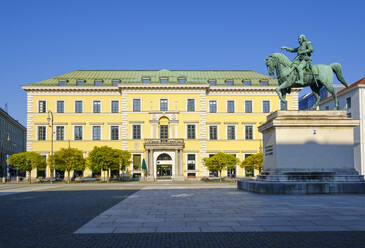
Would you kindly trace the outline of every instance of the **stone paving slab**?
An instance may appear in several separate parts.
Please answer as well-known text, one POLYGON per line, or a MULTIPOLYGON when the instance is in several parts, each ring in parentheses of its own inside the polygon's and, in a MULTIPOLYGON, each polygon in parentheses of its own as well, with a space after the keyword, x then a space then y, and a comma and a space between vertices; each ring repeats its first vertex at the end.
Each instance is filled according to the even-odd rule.
POLYGON ((365 195, 261 195, 242 191, 238 191, 233 184, 231 187, 217 188, 203 188, 175 187, 170 186, 145 188, 131 195, 84 225, 75 232, 80 234, 91 233, 150 233, 191 232, 297 232, 320 231, 365 231, 365 195))

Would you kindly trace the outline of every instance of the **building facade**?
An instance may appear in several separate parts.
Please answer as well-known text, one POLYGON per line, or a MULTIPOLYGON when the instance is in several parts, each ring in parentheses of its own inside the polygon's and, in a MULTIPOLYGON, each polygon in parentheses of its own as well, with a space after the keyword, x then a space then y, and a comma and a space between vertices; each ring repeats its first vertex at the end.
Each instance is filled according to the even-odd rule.
POLYGON ((8 156, 15 153, 24 152, 26 148, 26 131, 25 127, 16 120, 10 116, 7 112, 0 108, 0 156, 1 166, 0 177, 5 178, 9 176, 13 172, 9 166, 8 168, 7 160, 8 156))
MULTIPOLYGON (((218 152, 232 153, 241 160, 250 154, 259 152, 261 144, 261 135, 256 128, 266 120, 266 115, 279 108, 279 100, 276 94, 277 80, 252 71, 177 71, 161 70, 159 71, 76 71, 22 87, 27 93, 27 150, 37 152, 45 156, 50 154, 52 142, 51 128, 47 119, 51 110, 53 117, 53 150, 56 151, 63 147, 72 147, 82 150, 85 156, 96 146, 104 145, 129 151, 132 155, 132 162, 127 172, 138 176, 142 174, 141 165, 143 158, 146 162, 148 177, 153 179, 164 178, 181 179, 214 176, 216 172, 209 172, 201 160, 218 152)), ((294 90, 288 97, 288 109, 298 109, 298 90, 294 90)), ((235 170, 224 171, 224 176, 245 176, 245 171, 238 166, 235 170)), ((92 171, 86 170, 77 175, 90 176, 92 171)), ((31 176, 36 177, 38 172, 34 171, 31 176)), ((50 175, 47 169, 46 176, 50 175)))
MULTIPOLYGON (((347 110, 347 115, 349 118, 358 119, 360 120, 360 125, 354 128, 354 159, 355 167, 361 175, 365 175, 365 118, 365 78, 363 78, 358 81, 352 84, 347 88, 345 88, 337 93, 339 102, 339 110, 347 110)), ((330 110, 334 108, 334 102, 332 97, 328 97, 320 102, 320 110, 330 110)))

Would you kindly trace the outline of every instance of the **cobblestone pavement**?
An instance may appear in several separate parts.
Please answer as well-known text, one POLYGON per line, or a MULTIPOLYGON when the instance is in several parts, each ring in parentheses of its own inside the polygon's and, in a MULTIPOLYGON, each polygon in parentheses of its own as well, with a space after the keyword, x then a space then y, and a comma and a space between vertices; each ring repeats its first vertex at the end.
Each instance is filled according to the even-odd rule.
MULTIPOLYGON (((235 185, 229 184, 172 185, 166 184, 147 185, 135 184, 87 185, 80 184, 76 185, 37 185, 40 187, 29 186, 30 192, 0 196, 0 247, 210 247, 268 247, 273 248, 300 247, 365 247, 364 217, 365 199, 363 195, 345 195, 279 196, 259 195, 235 190, 235 185)), ((7 189, 0 188, 1 193, 7 189)))
POLYGON ((235 188, 186 189, 155 189, 148 187, 131 195, 126 199, 101 214, 76 231, 76 233, 142 233, 165 232, 281 232, 304 231, 365 231, 365 195, 302 195, 298 196, 276 195, 260 195, 236 190, 235 188))

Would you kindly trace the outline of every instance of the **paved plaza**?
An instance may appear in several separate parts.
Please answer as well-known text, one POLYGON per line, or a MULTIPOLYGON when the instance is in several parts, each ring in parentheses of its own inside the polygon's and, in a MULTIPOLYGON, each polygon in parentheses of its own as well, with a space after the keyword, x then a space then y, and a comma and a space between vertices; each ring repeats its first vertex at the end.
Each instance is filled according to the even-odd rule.
POLYGON ((298 196, 276 195, 260 195, 237 190, 234 184, 218 188, 187 188, 171 186, 167 189, 159 189, 155 187, 146 187, 135 193, 98 216, 76 231, 76 233, 140 233, 163 232, 282 232, 305 231, 365 231, 365 195, 302 195, 298 196))
POLYGON ((204 183, 192 184, 161 183, 155 184, 125 183, 127 184, 92 184, 0 185, 0 247, 268 247, 273 248, 300 247, 365 247, 365 195, 302 195, 298 196, 282 195, 260 195, 236 190, 235 184, 204 183))

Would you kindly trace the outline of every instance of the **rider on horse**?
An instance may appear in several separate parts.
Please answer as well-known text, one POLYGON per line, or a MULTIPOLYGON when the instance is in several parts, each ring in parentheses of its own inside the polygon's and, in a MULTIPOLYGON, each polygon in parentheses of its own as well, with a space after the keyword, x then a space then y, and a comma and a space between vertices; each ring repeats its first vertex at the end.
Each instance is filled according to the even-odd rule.
POLYGON ((297 57, 293 60, 292 67, 290 71, 290 73, 295 69, 297 69, 299 78, 297 83, 301 85, 304 85, 304 69, 306 68, 310 70, 312 69, 311 62, 311 54, 313 51, 312 43, 306 39, 305 35, 301 34, 298 38, 298 39, 300 46, 296 48, 282 47, 281 46, 281 50, 285 50, 291 52, 297 52, 297 57))

